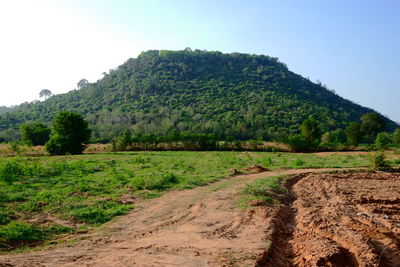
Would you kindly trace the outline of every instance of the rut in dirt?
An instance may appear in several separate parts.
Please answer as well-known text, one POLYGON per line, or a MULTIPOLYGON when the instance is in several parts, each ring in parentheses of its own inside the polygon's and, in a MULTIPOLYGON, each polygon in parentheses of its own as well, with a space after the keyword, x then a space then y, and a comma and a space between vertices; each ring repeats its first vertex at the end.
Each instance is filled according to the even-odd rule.
POLYGON ((386 266, 391 267, 400 266, 400 210, 398 205, 400 197, 400 175, 385 173, 335 173, 331 174, 311 174, 295 176, 287 185, 289 196, 282 204, 276 213, 273 224, 272 244, 257 264, 259 266, 350 266, 386 266))

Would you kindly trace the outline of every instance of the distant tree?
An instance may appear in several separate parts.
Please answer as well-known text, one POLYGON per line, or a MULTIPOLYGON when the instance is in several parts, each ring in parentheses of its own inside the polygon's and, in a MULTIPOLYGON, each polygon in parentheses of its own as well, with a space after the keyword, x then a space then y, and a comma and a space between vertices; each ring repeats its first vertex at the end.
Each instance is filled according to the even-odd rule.
POLYGON ((89 84, 88 80, 84 79, 81 79, 77 84, 77 89, 82 89, 86 88, 89 84))
POLYGON ((365 138, 368 143, 372 143, 375 140, 378 133, 384 130, 385 126, 385 123, 379 114, 375 113, 365 113, 361 118, 362 123, 361 124, 361 132, 362 134, 365 138))
POLYGON ((306 139, 310 144, 315 142, 319 143, 321 136, 321 131, 319 125, 319 124, 316 120, 311 117, 310 117, 303 121, 300 127, 300 129, 301 135, 305 137, 306 139))
POLYGON ((30 123, 22 124, 20 127, 20 134, 24 143, 31 145, 37 146, 38 145, 44 145, 49 139, 50 132, 51 132, 49 128, 42 124, 43 123, 30 123))
POLYGON ((333 142, 338 144, 342 144, 346 142, 346 135, 344 130, 342 129, 337 129, 333 131, 332 132, 332 140, 333 142))
POLYGON ((327 144, 332 142, 333 140, 333 138, 331 132, 326 132, 322 135, 321 139, 321 143, 323 144, 327 144))
POLYGON ((346 142, 346 135, 343 129, 336 129, 336 130, 324 133, 321 138, 321 142, 327 144, 329 143, 334 144, 342 144, 346 142))
POLYGON ((302 135, 296 134, 298 135, 295 135, 289 136, 286 142, 286 143, 290 145, 294 152, 308 152, 310 149, 310 144, 308 140, 302 135))
POLYGON ((47 100, 47 98, 52 96, 52 92, 48 89, 42 89, 39 94, 39 96, 40 98, 45 97, 45 100, 47 100))
POLYGON ((85 121, 81 115, 67 111, 59 112, 54 120, 51 134, 50 139, 46 144, 46 150, 52 155, 75 154, 81 154, 89 141, 91 135, 91 131, 88 127, 88 123, 85 121))
POLYGON ((384 132, 380 132, 379 134, 378 132, 375 143, 376 147, 383 149, 388 148, 391 143, 392 139, 391 135, 388 133, 384 132))
POLYGON ((398 145, 400 145, 400 128, 397 128, 393 134, 392 136, 392 140, 393 144, 398 145))
POLYGON ((345 131, 347 142, 349 145, 356 146, 360 143, 361 139, 361 127, 359 123, 355 122, 351 122, 346 128, 345 131))

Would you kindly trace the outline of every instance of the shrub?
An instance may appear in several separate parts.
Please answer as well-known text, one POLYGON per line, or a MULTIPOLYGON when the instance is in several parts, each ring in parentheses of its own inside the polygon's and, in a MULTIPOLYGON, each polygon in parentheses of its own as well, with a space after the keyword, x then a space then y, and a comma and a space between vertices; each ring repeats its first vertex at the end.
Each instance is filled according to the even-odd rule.
POLYGON ((375 146, 381 149, 384 149, 388 147, 391 143, 392 139, 390 134, 385 132, 382 132, 378 134, 375 142, 375 146))
POLYGON ((59 113, 54 120, 50 140, 46 144, 46 150, 52 155, 77 154, 81 154, 89 141, 91 135, 91 131, 88 127, 88 123, 83 119, 81 115, 71 112, 65 111, 59 113))
POLYGON ((377 152, 371 157, 371 169, 383 171, 388 170, 391 168, 390 163, 386 158, 385 154, 381 151, 377 152))
POLYGON ((304 136, 300 135, 292 135, 294 136, 289 136, 287 143, 291 146, 295 153, 296 152, 306 152, 310 150, 310 145, 306 138, 304 136))
POLYGON ((40 123, 28 123, 20 126, 20 132, 23 142, 28 145, 32 145, 36 146, 39 145, 43 145, 49 140, 50 130, 49 128, 48 128, 44 125, 40 123))
POLYGON ((127 131, 125 131, 113 138, 112 143, 112 150, 115 151, 127 151, 129 146, 132 144, 132 138, 131 134, 127 131))

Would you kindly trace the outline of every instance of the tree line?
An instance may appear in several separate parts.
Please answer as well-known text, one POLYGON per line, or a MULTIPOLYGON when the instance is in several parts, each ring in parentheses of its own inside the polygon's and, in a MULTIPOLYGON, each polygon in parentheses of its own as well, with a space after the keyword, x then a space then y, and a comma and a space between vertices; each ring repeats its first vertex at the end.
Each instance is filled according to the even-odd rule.
MULTIPOLYGON (((361 143, 375 146, 375 148, 386 148, 392 145, 400 145, 400 127, 392 133, 384 132, 385 122, 378 113, 366 113, 360 119, 362 123, 350 122, 346 128, 323 132, 318 121, 311 116, 304 120, 299 126, 299 134, 291 135, 287 138, 279 141, 290 145, 295 152, 309 152, 323 150, 354 149, 361 143)), ((231 137, 225 138, 214 133, 209 134, 185 132, 174 130, 164 135, 135 133, 125 130, 111 140, 112 151, 143 150, 239 150, 250 149, 241 145, 241 140, 236 140, 231 137)), ((45 145, 46 150, 52 155, 81 154, 91 139, 91 132, 88 122, 84 120, 82 116, 76 113, 65 111, 59 113, 54 120, 51 129, 39 122, 24 124, 20 126, 20 134, 24 143, 28 145, 45 145)))

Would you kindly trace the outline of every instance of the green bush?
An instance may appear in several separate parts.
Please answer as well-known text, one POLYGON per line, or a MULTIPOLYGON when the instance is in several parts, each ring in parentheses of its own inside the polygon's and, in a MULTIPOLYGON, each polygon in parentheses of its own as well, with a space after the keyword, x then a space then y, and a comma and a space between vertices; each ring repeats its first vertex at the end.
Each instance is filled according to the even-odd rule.
POLYGON ((49 139, 50 131, 51 130, 41 123, 25 123, 27 124, 22 124, 20 127, 20 131, 22 139, 23 142, 28 145, 33 145, 35 146, 40 145, 44 145, 49 139))
POLYGON ((294 136, 289 136, 287 143, 291 146, 295 153, 296 152, 307 152, 311 150, 310 144, 306 138, 304 136, 300 135, 292 135, 294 136))
POLYGON ((386 158, 385 154, 381 151, 377 152, 371 156, 371 169, 379 171, 383 171, 390 170, 391 166, 389 161, 386 158))
POLYGON ((127 131, 125 131, 113 138, 111 143, 112 145, 112 150, 115 151, 127 151, 129 146, 132 145, 132 138, 131 134, 127 131))
POLYGON ((375 145, 378 148, 383 149, 388 148, 391 143, 392 139, 391 135, 390 134, 385 132, 381 132, 380 134, 379 132, 376 138, 375 145))

